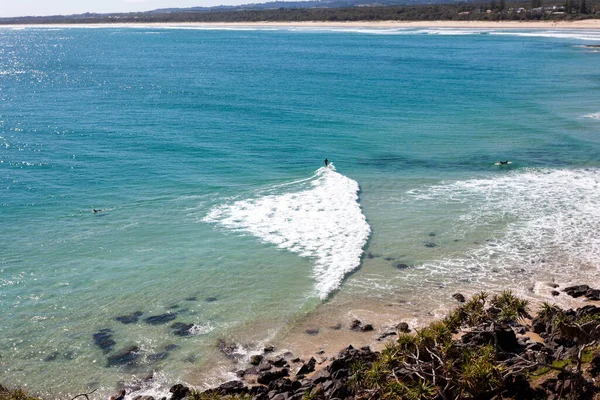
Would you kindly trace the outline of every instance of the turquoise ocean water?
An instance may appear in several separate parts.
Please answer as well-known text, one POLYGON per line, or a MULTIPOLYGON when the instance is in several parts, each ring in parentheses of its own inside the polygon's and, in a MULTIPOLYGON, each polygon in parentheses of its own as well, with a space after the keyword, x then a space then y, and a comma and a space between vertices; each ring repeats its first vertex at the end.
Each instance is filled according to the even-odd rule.
POLYGON ((0 28, 0 373, 3 381, 59 396, 95 388, 107 393, 120 381, 131 381, 155 371, 155 381, 205 383, 192 372, 219 363, 218 339, 241 344, 237 352, 246 356, 308 314, 342 297, 351 301, 396 298, 400 294, 425 311, 440 309, 454 291, 511 288, 533 298, 544 298, 548 281, 599 283, 600 216, 600 52, 583 46, 600 43, 600 31, 408 29, 177 29, 141 28, 0 28), (108 357, 133 344, 140 349, 134 366, 107 366, 108 357), (93 334, 109 328, 115 344, 106 354, 94 343, 93 334), (173 335, 172 322, 195 324, 187 337, 173 335), (149 325, 143 318, 167 313, 174 319, 165 324, 149 325), (114 317, 143 312, 137 323, 123 324, 114 317), (494 161, 511 159, 511 166, 495 167, 494 161), (335 166, 321 169, 326 156, 335 166))

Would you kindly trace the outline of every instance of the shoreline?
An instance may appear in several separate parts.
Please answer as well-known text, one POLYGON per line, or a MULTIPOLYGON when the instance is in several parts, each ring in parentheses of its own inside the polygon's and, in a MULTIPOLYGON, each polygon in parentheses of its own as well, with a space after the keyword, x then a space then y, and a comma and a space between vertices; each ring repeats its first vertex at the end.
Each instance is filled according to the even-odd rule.
POLYGON ((103 23, 75 24, 0 24, 0 28, 18 29, 33 28, 57 28, 61 29, 72 28, 204 28, 209 29, 222 27, 227 28, 243 27, 264 28, 393 28, 437 28, 470 29, 583 29, 600 29, 600 18, 574 21, 456 21, 365 21, 331 22, 312 21, 304 22, 227 22, 151 23, 115 23, 107 24, 103 23))

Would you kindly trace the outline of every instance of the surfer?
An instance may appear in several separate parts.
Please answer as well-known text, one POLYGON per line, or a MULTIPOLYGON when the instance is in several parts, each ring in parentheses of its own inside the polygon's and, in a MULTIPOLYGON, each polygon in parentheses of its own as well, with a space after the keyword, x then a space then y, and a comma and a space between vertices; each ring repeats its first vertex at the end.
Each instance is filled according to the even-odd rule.
POLYGON ((328 159, 326 158, 324 161, 325 166, 327 167, 329 163, 328 159))
POLYGON ((508 165, 513 163, 508 160, 504 161, 499 161, 494 164, 496 165, 508 165))
POLYGON ((93 212, 96 213, 103 212, 103 210, 101 209, 93 209, 93 212))

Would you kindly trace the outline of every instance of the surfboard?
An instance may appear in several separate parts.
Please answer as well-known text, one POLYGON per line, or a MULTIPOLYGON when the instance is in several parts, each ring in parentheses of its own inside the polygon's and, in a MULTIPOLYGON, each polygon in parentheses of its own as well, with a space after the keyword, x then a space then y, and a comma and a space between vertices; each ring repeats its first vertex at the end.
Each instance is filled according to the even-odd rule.
POLYGON ((513 163, 509 161, 507 163, 503 163, 497 162, 493 164, 497 166, 502 165, 509 165, 513 163))

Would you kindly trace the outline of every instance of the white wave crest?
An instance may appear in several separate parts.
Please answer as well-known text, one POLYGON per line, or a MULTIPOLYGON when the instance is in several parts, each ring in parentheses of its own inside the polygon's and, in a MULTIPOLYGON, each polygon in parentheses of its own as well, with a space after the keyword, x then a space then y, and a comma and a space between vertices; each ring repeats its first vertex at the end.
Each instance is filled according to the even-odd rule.
POLYGON ((223 204, 212 209, 202 221, 218 224, 228 229, 250 233, 263 241, 298 254, 299 256, 313 258, 315 265, 313 274, 316 281, 316 289, 322 300, 339 287, 345 275, 358 267, 363 250, 371 231, 358 202, 359 185, 354 181, 337 172, 331 163, 329 168, 320 168, 312 178, 283 185, 272 186, 268 191, 280 193, 263 195, 257 198, 238 201, 231 204, 223 204), (285 193, 280 192, 287 189, 285 193))
POLYGON ((596 120, 600 120, 600 112, 596 112, 598 113, 592 113, 584 115, 584 116, 582 117, 596 120))
POLYGON ((514 273, 518 268, 522 278, 556 273, 566 278, 576 277, 597 277, 600 269, 600 234, 597 228, 600 224, 600 168, 572 170, 529 169, 508 174, 501 177, 453 182, 409 192, 409 197, 415 200, 437 204, 462 204, 469 205, 468 211, 457 217, 457 224, 468 230, 477 227, 487 226, 498 230, 496 236, 461 257, 443 259, 421 266, 435 274, 468 272, 470 279, 489 281, 498 272, 514 273))

